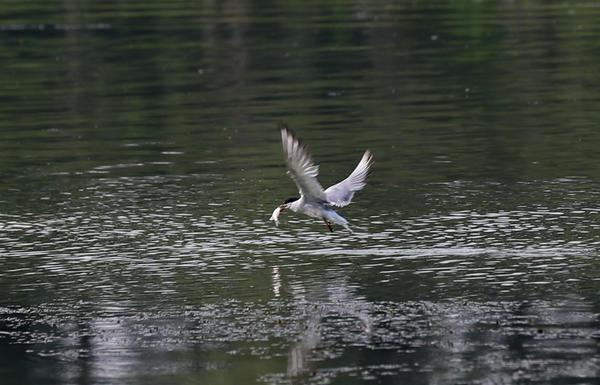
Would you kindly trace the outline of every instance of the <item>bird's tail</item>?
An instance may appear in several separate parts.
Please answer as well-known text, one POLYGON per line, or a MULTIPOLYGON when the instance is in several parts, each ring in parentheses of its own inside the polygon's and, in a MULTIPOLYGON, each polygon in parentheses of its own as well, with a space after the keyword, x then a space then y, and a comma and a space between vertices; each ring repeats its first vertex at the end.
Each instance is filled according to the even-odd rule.
POLYGON ((352 232, 351 228, 349 226, 349 222, 343 217, 333 210, 328 210, 326 216, 328 220, 332 222, 342 226, 349 231, 352 232))

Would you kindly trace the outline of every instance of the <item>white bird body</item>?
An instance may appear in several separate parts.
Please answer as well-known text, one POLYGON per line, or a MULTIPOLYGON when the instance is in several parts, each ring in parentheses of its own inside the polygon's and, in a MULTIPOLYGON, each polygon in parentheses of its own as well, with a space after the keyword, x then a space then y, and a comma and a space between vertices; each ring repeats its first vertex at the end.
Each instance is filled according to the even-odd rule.
POLYGON ((280 213, 286 209, 323 220, 332 232, 331 222, 340 225, 350 230, 347 220, 333 210, 332 206, 343 207, 350 204, 355 192, 361 190, 366 184, 366 179, 373 161, 372 153, 367 150, 353 172, 345 179, 324 190, 317 179, 319 171, 318 165, 314 165, 307 150, 287 127, 281 127, 281 134, 284 153, 289 174, 299 189, 300 197, 289 199, 275 209, 270 219, 278 225, 280 213))
POLYGON ((313 218, 322 219, 324 218, 329 221, 343 226, 349 229, 348 225, 348 221, 337 213, 326 204, 313 202, 308 201, 304 195, 297 200, 291 203, 287 208, 295 212, 302 213, 313 218))

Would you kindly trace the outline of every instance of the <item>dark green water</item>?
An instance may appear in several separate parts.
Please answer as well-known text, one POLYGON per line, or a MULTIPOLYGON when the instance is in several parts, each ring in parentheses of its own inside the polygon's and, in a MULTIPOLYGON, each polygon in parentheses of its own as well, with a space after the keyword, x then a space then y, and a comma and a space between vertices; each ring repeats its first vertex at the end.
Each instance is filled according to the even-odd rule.
POLYGON ((3 2, 0 29, 0 374, 5 384, 589 384, 600 382, 600 49, 600 8, 596 2, 358 1, 329 1, 3 2), (339 229, 330 235, 319 221, 286 214, 279 229, 267 220, 274 207, 297 190, 285 173, 277 124, 285 120, 311 148, 325 187, 347 176, 367 147, 377 158, 369 184, 342 213, 353 224, 354 235, 339 229))

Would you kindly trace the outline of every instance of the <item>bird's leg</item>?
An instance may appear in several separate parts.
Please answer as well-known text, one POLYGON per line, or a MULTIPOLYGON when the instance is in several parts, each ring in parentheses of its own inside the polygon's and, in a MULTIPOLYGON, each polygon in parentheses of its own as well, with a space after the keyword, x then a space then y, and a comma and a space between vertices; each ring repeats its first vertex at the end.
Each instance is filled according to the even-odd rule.
POLYGON ((330 232, 333 232, 333 228, 331 224, 327 219, 323 218, 324 223, 325 223, 328 228, 330 232))

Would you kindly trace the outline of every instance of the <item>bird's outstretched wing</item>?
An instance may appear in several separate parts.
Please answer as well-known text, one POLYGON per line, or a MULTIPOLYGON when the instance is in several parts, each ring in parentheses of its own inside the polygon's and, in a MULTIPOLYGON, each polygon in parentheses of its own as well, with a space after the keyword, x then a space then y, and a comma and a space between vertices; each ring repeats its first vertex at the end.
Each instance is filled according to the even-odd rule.
POLYGON ((305 147, 295 136, 291 130, 284 126, 280 128, 283 148, 289 174, 296 184, 300 192, 307 200, 327 201, 327 197, 323 188, 317 180, 318 172, 318 166, 313 164, 310 155, 305 147))
POLYGON ((367 150, 354 170, 347 178, 340 182, 327 188, 325 191, 326 196, 329 203, 336 206, 342 207, 350 204, 355 192, 361 190, 366 184, 366 179, 369 173, 370 168, 373 162, 373 157, 370 151, 367 150))

